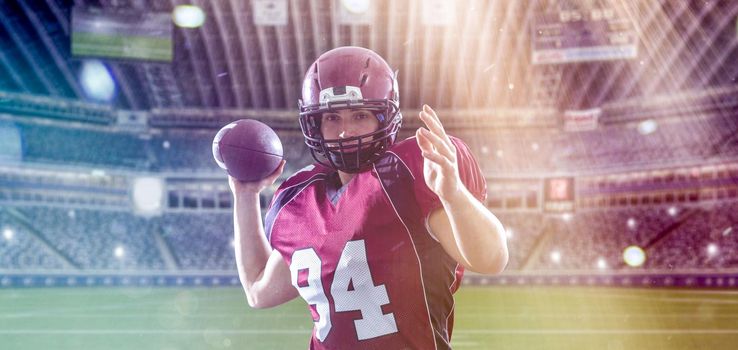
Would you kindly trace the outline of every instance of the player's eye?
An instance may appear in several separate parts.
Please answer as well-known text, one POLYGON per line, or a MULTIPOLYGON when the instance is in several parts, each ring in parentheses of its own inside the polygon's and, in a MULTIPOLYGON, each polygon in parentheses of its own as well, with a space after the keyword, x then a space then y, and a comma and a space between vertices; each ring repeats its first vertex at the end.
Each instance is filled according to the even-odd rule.
POLYGON ((369 118, 369 114, 367 113, 361 112, 363 113, 359 113, 355 114, 355 119, 359 120, 363 120, 369 118))
POLYGON ((340 119, 340 116, 336 114, 327 114, 322 118, 326 121, 336 121, 340 119))

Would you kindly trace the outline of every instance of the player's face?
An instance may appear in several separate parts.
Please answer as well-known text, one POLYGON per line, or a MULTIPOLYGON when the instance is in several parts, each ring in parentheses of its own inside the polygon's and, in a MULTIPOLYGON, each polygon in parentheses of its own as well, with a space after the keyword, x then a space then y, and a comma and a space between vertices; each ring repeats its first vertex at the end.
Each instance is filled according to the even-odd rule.
MULTIPOLYGON (((353 110, 347 109, 343 109, 333 112, 327 112, 322 115, 321 129, 324 139, 329 140, 340 139, 344 139, 374 132, 379 129, 379 122, 371 111, 362 109, 353 110)), ((367 137, 361 141, 367 144, 371 141, 373 137, 367 137)), ((359 141, 354 141, 348 144, 355 144, 359 141)))

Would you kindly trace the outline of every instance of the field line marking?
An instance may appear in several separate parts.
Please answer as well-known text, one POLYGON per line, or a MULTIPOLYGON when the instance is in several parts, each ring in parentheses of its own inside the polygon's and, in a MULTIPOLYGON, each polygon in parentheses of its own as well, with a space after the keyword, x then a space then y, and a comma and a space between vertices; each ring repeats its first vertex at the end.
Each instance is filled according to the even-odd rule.
POLYGON ((454 334, 550 334, 573 335, 608 334, 651 334, 655 335, 666 334, 738 334, 738 329, 465 329, 454 330, 454 334))
POLYGON ((41 335, 45 334, 56 335, 105 335, 116 334, 125 335, 129 334, 133 335, 164 334, 254 334, 287 335, 296 334, 309 336, 312 330, 311 329, 295 330, 251 329, 16 329, 14 330, 0 330, 0 334, 7 335, 41 335))
MULTIPOLYGON (((309 335, 312 330, 306 329, 299 330, 247 329, 16 329, 14 330, 0 330, 0 334, 7 335, 41 335, 45 334, 74 335, 133 334, 137 335, 158 334, 258 334, 281 335, 309 335)), ((648 335, 675 334, 709 334, 713 335, 726 334, 738 334, 738 329, 460 329, 454 331, 454 334, 510 334, 533 335, 538 334, 571 335, 610 334, 644 334, 648 335)))

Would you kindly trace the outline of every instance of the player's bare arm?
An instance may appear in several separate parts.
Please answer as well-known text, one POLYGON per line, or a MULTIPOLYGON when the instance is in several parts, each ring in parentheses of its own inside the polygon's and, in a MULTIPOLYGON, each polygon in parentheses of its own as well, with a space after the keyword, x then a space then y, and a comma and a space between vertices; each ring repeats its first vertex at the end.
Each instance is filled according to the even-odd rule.
POLYGON ((436 113, 429 106, 425 105, 419 115, 427 128, 420 128, 416 131, 417 141, 424 158, 424 176, 427 186, 440 197, 443 207, 431 213, 428 221, 430 229, 448 254, 467 269, 480 273, 493 274, 501 272, 507 264, 508 254, 504 228, 498 219, 478 200, 467 190, 460 179, 455 147, 447 135, 436 113))
POLYGON ((259 193, 264 189, 274 183, 283 170, 285 161, 282 162, 276 171, 265 179, 253 182, 241 182, 229 176, 229 183, 234 199, 234 241, 235 255, 239 277, 247 297, 250 306, 256 308, 265 308, 279 305, 295 298, 299 295, 292 285, 290 279, 290 272, 282 257, 277 251, 273 251, 266 239, 261 219, 259 199, 259 193))

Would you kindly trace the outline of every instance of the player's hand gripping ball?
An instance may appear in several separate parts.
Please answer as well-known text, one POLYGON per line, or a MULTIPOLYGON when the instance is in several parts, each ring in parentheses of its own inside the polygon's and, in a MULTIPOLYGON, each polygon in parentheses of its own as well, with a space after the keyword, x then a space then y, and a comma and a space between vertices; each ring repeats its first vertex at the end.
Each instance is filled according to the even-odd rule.
POLYGON ((257 181, 265 178, 276 170, 283 158, 283 147, 277 134, 267 125, 258 121, 249 119, 241 119, 225 126, 217 133, 213 141, 212 150, 216 163, 231 176, 240 181, 249 182, 257 181))

